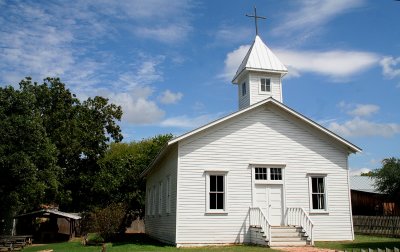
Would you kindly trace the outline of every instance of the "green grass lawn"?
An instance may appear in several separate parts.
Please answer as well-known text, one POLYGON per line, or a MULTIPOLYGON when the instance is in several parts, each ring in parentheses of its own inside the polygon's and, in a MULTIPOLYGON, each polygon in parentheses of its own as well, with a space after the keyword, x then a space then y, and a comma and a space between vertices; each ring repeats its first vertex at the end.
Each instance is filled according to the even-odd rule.
MULTIPOLYGON (((243 245, 218 247, 212 246, 208 247, 190 248, 177 248, 173 246, 166 245, 150 239, 143 235, 133 235, 116 242, 106 244, 107 252, 143 251, 167 251, 196 252, 204 251, 208 252, 212 251, 233 252, 245 251, 248 252, 259 252, 263 251, 272 252, 277 251, 272 249, 268 249, 264 247, 243 245)), ((323 242, 315 242, 316 247, 340 250, 359 249, 365 249, 369 248, 373 249, 382 248, 380 249, 397 247, 400 248, 400 238, 392 238, 360 235, 356 235, 355 241, 323 242)), ((101 252, 101 246, 83 246, 78 238, 72 241, 68 242, 55 243, 37 246, 38 245, 29 246, 24 249, 23 252, 30 252, 48 249, 53 249, 54 252, 101 252)))
MULTIPOLYGON (((173 246, 166 245, 150 239, 143 235, 132 235, 120 241, 106 244, 107 252, 115 252, 138 251, 164 251, 199 252, 204 251, 209 252, 213 251, 230 252, 248 251, 249 252, 273 252, 277 250, 269 249, 264 247, 243 245, 230 246, 216 247, 215 246, 194 248, 177 248, 173 246)), ((101 246, 83 246, 78 238, 77 239, 69 242, 54 243, 43 245, 34 245, 26 247, 22 252, 30 252, 48 249, 53 249, 54 252, 101 252, 101 246)))
POLYGON ((322 248, 327 248, 339 250, 360 249, 369 249, 367 248, 375 249, 380 248, 382 249, 387 248, 391 248, 395 247, 400 248, 400 238, 394 238, 382 237, 363 235, 356 235, 355 240, 353 241, 328 242, 315 242, 315 246, 322 248))

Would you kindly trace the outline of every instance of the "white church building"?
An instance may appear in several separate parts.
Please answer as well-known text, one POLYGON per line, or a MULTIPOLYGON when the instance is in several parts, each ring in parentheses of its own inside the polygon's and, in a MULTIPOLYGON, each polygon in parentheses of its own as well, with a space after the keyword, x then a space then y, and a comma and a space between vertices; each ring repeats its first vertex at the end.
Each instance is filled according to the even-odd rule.
POLYGON ((237 85, 239 110, 234 113, 170 140, 154 161, 142 174, 146 179, 146 199, 145 228, 148 235, 161 241, 179 246, 192 246, 252 243, 270 246, 304 245, 323 240, 354 240, 352 220, 349 179, 348 155, 362 150, 358 147, 294 110, 283 104, 282 79, 288 70, 257 35, 253 43, 238 69, 232 82, 237 85))

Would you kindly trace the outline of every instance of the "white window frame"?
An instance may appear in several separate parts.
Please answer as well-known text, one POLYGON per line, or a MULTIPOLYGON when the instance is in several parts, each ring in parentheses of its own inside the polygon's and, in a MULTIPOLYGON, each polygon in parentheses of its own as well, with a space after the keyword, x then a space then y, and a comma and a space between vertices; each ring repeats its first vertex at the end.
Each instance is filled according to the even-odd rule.
POLYGON ((171 211, 171 177, 169 174, 166 179, 166 212, 168 215, 171 211))
POLYGON ((246 82, 243 82, 241 86, 241 95, 244 96, 248 93, 247 92, 246 82))
POLYGON ((206 214, 227 214, 228 212, 228 204, 227 206, 228 200, 227 202, 228 195, 227 190, 228 178, 227 173, 228 175, 228 171, 206 171, 205 175, 206 179, 206 192, 205 190, 206 196, 206 208, 205 210, 206 214), (223 180, 224 186, 223 184, 224 195, 223 206, 225 207, 222 209, 210 209, 210 176, 223 176, 223 180))
POLYGON ((158 214, 161 215, 162 213, 162 188, 163 184, 161 180, 159 183, 158 199, 158 214))
POLYGON ((312 174, 307 174, 308 178, 309 188, 309 207, 310 213, 329 213, 328 202, 328 196, 327 177, 328 177, 327 174, 323 173, 319 174, 320 173, 310 173, 312 174), (315 209, 313 208, 312 195, 313 195, 312 188, 312 179, 314 178, 323 178, 324 184, 324 204, 325 208, 323 209, 315 209))
POLYGON ((260 165, 256 164, 258 165, 252 165, 252 177, 255 184, 284 184, 285 174, 285 167, 287 166, 280 164, 264 165, 260 165), (257 180, 255 174, 256 167, 257 168, 266 168, 267 170, 267 179, 265 180, 257 180), (280 180, 271 180, 271 173, 270 169, 272 168, 280 168, 281 170, 282 179, 280 180))
POLYGON ((146 208, 147 212, 147 215, 150 216, 151 214, 151 207, 152 193, 151 189, 152 188, 148 189, 147 200, 148 205, 147 203, 147 210, 146 208))
POLYGON ((152 214, 154 217, 156 210, 156 187, 157 186, 153 185, 153 189, 152 192, 153 190, 152 201, 152 214))
POLYGON ((259 93, 262 94, 268 94, 272 92, 272 83, 271 78, 261 77, 259 79, 259 93), (262 83, 261 84, 262 79, 269 80, 269 84, 270 90, 268 91, 262 91, 261 87, 262 83))

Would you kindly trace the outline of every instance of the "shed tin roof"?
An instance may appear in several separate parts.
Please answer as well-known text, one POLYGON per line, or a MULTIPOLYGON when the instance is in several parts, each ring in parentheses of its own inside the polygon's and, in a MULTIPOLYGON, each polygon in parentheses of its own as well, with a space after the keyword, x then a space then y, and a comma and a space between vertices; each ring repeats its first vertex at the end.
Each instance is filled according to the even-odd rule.
POLYGON ((365 176, 351 176, 350 179, 350 186, 351 190, 362 191, 362 192, 377 193, 381 194, 381 192, 377 190, 377 189, 375 186, 375 180, 373 177, 365 176))

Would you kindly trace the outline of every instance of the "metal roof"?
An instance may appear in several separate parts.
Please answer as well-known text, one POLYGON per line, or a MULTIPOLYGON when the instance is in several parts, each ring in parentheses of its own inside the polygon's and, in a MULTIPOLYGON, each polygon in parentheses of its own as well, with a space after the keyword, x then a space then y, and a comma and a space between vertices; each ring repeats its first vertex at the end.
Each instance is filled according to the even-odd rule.
POLYGON ((27 216, 42 216, 48 214, 53 214, 59 216, 68 218, 76 220, 81 219, 81 217, 75 214, 63 212, 53 209, 43 209, 36 211, 19 215, 14 217, 15 218, 17 218, 27 216))
POLYGON ((350 179, 350 186, 351 190, 361 191, 363 192, 376 193, 383 194, 379 191, 378 191, 374 184, 375 184, 375 180, 373 177, 365 176, 351 176, 350 179))
POLYGON ((249 70, 259 71, 266 72, 274 72, 279 73, 283 75, 287 73, 288 71, 284 64, 280 61, 277 57, 266 45, 257 34, 253 43, 242 62, 237 71, 232 81, 233 83, 237 83, 239 77, 246 69, 249 70))

